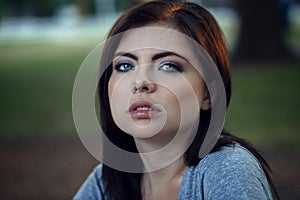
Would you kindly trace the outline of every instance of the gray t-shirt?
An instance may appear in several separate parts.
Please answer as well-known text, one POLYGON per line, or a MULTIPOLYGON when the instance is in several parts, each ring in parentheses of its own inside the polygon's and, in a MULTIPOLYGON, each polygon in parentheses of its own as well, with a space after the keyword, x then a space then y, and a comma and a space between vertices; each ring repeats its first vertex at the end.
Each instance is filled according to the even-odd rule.
MULTIPOLYGON (((201 160, 198 165, 188 168, 184 173, 178 198, 180 200, 231 200, 258 200, 273 199, 266 177, 259 162, 257 160, 247 149, 239 145, 235 145, 231 147, 223 147, 217 152, 210 153, 201 160)), ((102 199, 101 195, 101 191, 104 191, 101 176, 102 178, 102 164, 99 164, 94 170, 83 184, 75 196, 73 200, 83 200, 102 199)))

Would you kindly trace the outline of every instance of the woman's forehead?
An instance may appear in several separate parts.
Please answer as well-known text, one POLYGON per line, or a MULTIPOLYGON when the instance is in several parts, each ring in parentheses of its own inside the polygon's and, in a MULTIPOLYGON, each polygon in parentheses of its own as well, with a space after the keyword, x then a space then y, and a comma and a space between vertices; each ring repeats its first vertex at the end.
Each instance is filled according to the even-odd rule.
POLYGON ((132 52, 144 49, 155 51, 156 50, 162 50, 176 53, 183 56, 189 55, 193 52, 191 43, 186 35, 183 34, 172 28, 162 27, 145 26, 145 27, 133 29, 127 31, 123 34, 120 42, 116 51, 117 52, 132 52))

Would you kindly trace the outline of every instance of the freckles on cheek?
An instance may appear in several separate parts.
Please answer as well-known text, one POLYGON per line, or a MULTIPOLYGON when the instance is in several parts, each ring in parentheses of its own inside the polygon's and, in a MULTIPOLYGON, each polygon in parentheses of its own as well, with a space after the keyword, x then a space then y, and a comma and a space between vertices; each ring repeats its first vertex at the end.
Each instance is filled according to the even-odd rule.
POLYGON ((126 98, 128 99, 131 93, 128 90, 128 86, 127 82, 118 78, 111 78, 108 83, 108 92, 109 100, 112 104, 112 102, 116 103, 124 101, 125 97, 126 98))
POLYGON ((180 104, 185 105, 191 105, 187 102, 190 102, 196 103, 199 105, 194 105, 191 107, 198 107, 202 104, 203 92, 203 87, 202 82, 198 79, 194 79, 190 78, 189 82, 179 80, 173 85, 169 87, 170 92, 171 94, 169 99, 168 97, 168 101, 173 103, 171 104, 173 105, 180 104), (173 96, 173 98, 170 97, 173 96))

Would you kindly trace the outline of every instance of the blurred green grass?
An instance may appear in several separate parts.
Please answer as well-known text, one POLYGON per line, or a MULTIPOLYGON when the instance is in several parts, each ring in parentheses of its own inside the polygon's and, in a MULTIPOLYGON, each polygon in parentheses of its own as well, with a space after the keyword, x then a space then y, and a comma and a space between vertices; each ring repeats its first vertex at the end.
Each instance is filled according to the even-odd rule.
POLYGON ((300 136, 299 132, 300 126, 300 87, 300 81, 299 77, 300 73, 300 65, 296 63, 275 63, 273 64, 264 64, 243 66, 237 69, 233 68, 233 96, 228 113, 226 127, 236 134, 246 138, 259 146, 288 147, 300 147, 300 136))
MULTIPOLYGON (((0 87, 1 95, 0 138, 21 138, 51 136, 58 137, 76 137, 72 114, 72 90, 74 79, 82 61, 93 47, 91 43, 77 45, 65 44, 41 44, 26 45, 0 45, 0 87)), ((264 64, 233 67, 233 96, 226 123, 226 128, 237 135, 244 137, 259 146, 288 146, 300 147, 300 136, 299 132, 300 126, 299 108, 300 98, 300 67, 296 63, 280 64, 264 64)))
POLYGON ((11 138, 47 135, 51 136, 66 135, 71 135, 75 133, 72 117, 72 90, 74 79, 81 63, 92 47, 88 45, 76 45, 40 44, 38 45, 9 45, 0 47, 0 80, 1 102, 2 107, 0 116, 1 126, 0 130, 1 136, 11 138))

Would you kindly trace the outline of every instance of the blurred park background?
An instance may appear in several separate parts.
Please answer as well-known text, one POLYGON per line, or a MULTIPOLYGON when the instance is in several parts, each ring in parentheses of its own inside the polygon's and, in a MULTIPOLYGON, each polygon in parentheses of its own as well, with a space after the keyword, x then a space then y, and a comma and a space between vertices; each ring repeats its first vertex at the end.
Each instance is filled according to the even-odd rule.
MULTIPOLYGON (((83 60, 94 47, 103 40, 112 24, 123 11, 143 1, 139 0, 0 0, 0 109, 0 199, 70 199, 97 162, 86 150, 78 138, 72 116, 72 88, 76 74, 83 60)), ((236 135, 246 138, 263 151, 274 172, 275 184, 282 199, 300 199, 300 90, 300 0, 294 0, 222 0, 196 0, 192 2, 203 4, 214 14, 223 30, 228 42, 228 47, 232 60, 233 96, 225 127, 236 135)))

